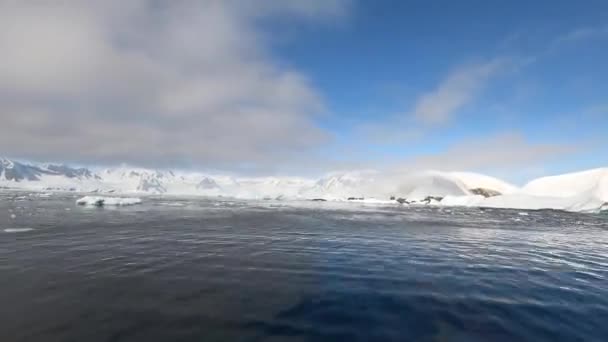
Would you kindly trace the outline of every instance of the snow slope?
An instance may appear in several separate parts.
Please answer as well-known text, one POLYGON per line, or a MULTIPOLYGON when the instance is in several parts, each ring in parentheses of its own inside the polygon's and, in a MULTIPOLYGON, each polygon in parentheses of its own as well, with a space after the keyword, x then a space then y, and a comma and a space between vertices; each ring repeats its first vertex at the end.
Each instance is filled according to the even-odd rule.
POLYGON ((438 197, 466 195, 470 193, 464 183, 455 177, 448 173, 436 171, 427 171, 422 173, 407 174, 395 183, 396 192, 397 196, 411 200, 418 200, 423 199, 429 196, 438 197))
POLYGON ((600 168, 585 171, 553 176, 538 178, 526 184, 522 189, 523 193, 536 196, 565 197, 595 197, 608 203, 608 168, 600 168))
POLYGON ((443 199, 440 205, 457 206, 469 206, 534 210, 543 209, 552 209, 576 212, 596 212, 608 210, 608 168, 603 168, 540 178, 531 181, 520 189, 513 189, 500 196, 485 198, 481 196, 450 196, 443 199))

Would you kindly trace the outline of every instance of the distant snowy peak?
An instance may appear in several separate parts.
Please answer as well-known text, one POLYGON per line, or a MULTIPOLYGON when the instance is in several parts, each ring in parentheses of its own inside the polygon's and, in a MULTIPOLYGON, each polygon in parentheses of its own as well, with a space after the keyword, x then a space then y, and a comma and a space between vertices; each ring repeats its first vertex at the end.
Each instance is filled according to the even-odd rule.
POLYGON ((73 168, 68 166, 64 164, 58 165, 50 164, 46 166, 46 170, 56 173, 57 175, 61 175, 65 176, 69 178, 88 179, 94 178, 97 179, 102 179, 96 174, 95 174, 90 170, 86 168, 73 168))
POLYGON ((89 170, 85 168, 73 168, 65 165, 47 164, 39 165, 23 163, 11 160, 3 157, 0 161, 0 179, 7 181, 12 181, 16 182, 25 181, 40 181, 42 176, 60 176, 72 179, 99 179, 99 177, 89 170))
POLYGON ((147 179, 170 180, 176 177, 174 172, 169 170, 169 171, 154 170, 134 168, 121 167, 117 168, 111 169, 106 169, 101 173, 103 178, 122 179, 147 179))
POLYGON ((377 173, 374 171, 356 171, 354 172, 332 173, 318 180, 314 183, 301 189, 299 193, 304 197, 338 198, 359 197, 363 196, 368 190, 372 188, 376 180, 375 177, 377 173))
POLYGON ((204 177, 196 186, 197 190, 211 190, 220 189, 220 187, 215 180, 209 177, 204 177))
POLYGON ((430 196, 434 197, 459 196, 468 195, 469 191, 466 185, 462 182, 448 173, 436 171, 426 171, 417 173, 407 174, 396 181, 395 185, 396 195, 403 198, 416 200, 423 199, 430 196))
POLYGON ((315 186, 322 189, 327 190, 342 188, 350 188, 359 186, 364 183, 372 181, 377 172, 373 171, 362 171, 360 172, 353 172, 337 173, 333 173, 325 177, 318 180, 315 184, 315 186))

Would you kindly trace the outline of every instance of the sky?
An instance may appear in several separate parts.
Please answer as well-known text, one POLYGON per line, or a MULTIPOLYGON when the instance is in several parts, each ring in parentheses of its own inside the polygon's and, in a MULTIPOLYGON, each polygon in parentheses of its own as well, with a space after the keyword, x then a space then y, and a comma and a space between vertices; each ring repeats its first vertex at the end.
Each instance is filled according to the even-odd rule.
POLYGON ((539 176, 608 166, 608 5, 607 1, 481 1, 313 0, 103 1, 0 0, 0 155, 36 161, 61 161, 83 165, 129 164, 148 167, 225 170, 245 174, 316 175, 335 170, 373 169, 408 170, 429 169, 483 172, 517 183, 539 176))

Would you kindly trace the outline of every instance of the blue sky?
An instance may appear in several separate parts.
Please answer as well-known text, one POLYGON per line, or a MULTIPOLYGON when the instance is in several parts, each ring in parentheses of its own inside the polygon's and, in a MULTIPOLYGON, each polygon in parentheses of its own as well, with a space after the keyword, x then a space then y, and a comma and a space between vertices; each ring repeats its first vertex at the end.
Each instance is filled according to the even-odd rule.
POLYGON ((66 6, 29 2, 2 5, 0 19, 0 50, 5 51, 4 67, 0 69, 0 112, 5 124, 0 129, 0 153, 25 158, 93 164, 131 163, 146 166, 176 165, 187 168, 204 168, 259 173, 316 174, 338 169, 381 168, 470 170, 488 173, 520 183, 537 176, 608 165, 606 150, 608 126, 608 3, 604 1, 371 1, 355 0, 179 2, 160 6, 158 2, 141 0, 128 4, 114 0, 98 4, 68 2, 66 6))
MULTIPOLYGON (((608 77, 608 4, 604 1, 514 1, 504 2, 482 1, 438 1, 355 1, 351 14, 346 20, 335 25, 291 30, 287 34, 296 39, 283 40, 274 45, 274 52, 285 62, 306 73, 326 98, 331 115, 320 119, 323 125, 334 132, 341 144, 360 139, 356 126, 371 123, 394 122, 397 115, 416 131, 426 131, 418 137, 372 147, 362 146, 363 152, 374 151, 376 156, 394 158, 444 152, 450 146, 469 140, 491 140, 494 135, 509 134, 519 135, 530 144, 582 145, 579 150, 551 155, 511 178, 519 180, 529 173, 550 173, 608 165, 608 154, 604 153, 608 123, 608 77), (514 64, 483 80, 467 101, 450 112, 448 121, 432 127, 427 127, 408 118, 420 97, 440 87, 452 73, 467 67, 473 68, 496 59, 504 59, 514 64)), ((406 136, 411 127, 397 127, 406 136)), ((500 173, 500 167, 492 171, 500 173)))

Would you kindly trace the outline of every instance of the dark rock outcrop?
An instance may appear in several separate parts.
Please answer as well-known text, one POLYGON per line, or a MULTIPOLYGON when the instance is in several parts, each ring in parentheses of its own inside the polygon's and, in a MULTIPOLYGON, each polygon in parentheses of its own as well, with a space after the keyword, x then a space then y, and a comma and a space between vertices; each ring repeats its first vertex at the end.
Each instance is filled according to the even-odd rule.
POLYGON ((483 196, 487 198, 501 195, 501 193, 495 190, 483 188, 476 188, 474 189, 469 189, 469 190, 472 194, 479 195, 483 196))
POLYGON ((443 200, 443 197, 437 196, 428 196, 419 202, 421 203, 430 204, 433 200, 436 201, 441 202, 439 201, 443 200))

